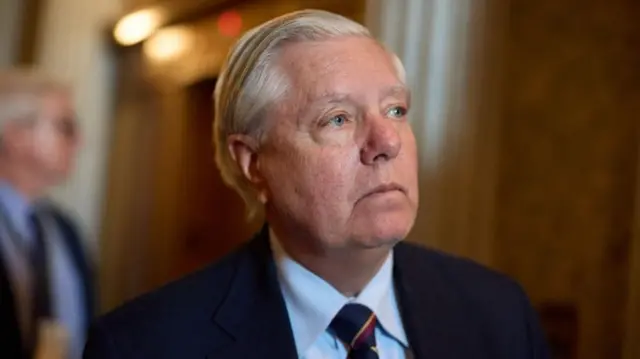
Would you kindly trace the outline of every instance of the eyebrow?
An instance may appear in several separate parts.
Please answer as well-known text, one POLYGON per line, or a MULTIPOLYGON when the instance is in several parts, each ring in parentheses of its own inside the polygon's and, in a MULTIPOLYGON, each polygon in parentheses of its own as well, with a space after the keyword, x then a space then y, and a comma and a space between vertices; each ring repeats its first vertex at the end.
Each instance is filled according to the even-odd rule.
POLYGON ((404 85, 393 85, 395 86, 388 87, 382 90, 380 94, 380 98, 382 99, 390 97, 405 97, 409 98, 410 96, 410 92, 408 88, 404 85))
MULTIPOLYGON (((337 104, 346 102, 350 101, 352 96, 347 93, 327 92, 316 98, 313 102, 314 105, 320 104, 337 104)), ((393 97, 410 97, 410 92, 408 88, 404 85, 395 85, 393 86, 387 87, 381 90, 379 97, 381 100, 386 98, 393 97)))
POLYGON ((351 95, 346 93, 328 92, 318 97, 312 101, 312 105, 325 104, 337 104, 347 102, 351 99, 351 95))

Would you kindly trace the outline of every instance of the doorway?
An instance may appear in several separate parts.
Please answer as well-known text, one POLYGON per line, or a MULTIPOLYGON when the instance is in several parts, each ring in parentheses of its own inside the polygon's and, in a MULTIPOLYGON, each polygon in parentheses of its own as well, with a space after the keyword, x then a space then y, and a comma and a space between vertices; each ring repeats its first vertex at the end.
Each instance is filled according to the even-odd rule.
POLYGON ((190 272, 225 255, 245 241, 258 229, 259 223, 250 223, 246 220, 244 204, 238 194, 224 184, 214 160, 215 150, 212 144, 213 122, 213 93, 216 82, 216 78, 207 78, 186 87, 186 106, 185 113, 187 117, 184 163, 181 167, 184 172, 182 200, 183 215, 181 227, 183 235, 178 248, 175 274, 179 275, 190 272))

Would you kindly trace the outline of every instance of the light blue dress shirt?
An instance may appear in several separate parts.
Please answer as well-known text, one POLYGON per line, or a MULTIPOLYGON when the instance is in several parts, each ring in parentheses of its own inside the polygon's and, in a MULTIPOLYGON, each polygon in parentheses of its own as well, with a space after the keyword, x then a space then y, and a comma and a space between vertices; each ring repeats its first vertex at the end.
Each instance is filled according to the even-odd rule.
MULTIPOLYGON (((69 359, 81 359, 85 338, 81 282, 70 253, 63 241, 60 232, 52 218, 41 218, 47 238, 52 314, 66 329, 70 337, 69 354, 69 359)), ((24 248, 31 246, 34 240, 34 234, 29 226, 28 218, 31 210, 30 205, 24 197, 5 182, 0 181, 0 203, 6 210, 13 227, 19 234, 18 238, 12 238, 7 228, 0 228, 0 244, 2 259, 7 268, 10 282, 17 300, 18 321, 23 329, 30 323, 29 316, 30 311, 27 305, 30 301, 31 274, 24 248)))
POLYGON ((380 359, 405 359, 411 357, 407 338, 402 322, 393 285, 393 254, 389 256, 377 274, 357 297, 349 298, 344 296, 328 283, 289 257, 279 244, 273 232, 270 230, 270 241, 278 271, 279 281, 281 289, 289 315, 298 356, 304 359, 343 359, 347 357, 347 350, 340 340, 330 333, 327 329, 330 323, 344 305, 350 302, 354 302, 365 305, 374 312, 377 318, 375 333, 380 359))

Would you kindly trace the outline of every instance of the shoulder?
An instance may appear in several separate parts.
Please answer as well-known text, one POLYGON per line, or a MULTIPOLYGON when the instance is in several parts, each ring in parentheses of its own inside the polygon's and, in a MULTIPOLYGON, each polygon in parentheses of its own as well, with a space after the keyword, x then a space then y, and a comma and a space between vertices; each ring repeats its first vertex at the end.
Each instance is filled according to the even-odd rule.
POLYGON ((211 320, 216 310, 223 302, 228 292, 238 268, 246 256, 246 250, 240 249, 217 262, 203 269, 128 302, 95 321, 90 332, 87 350, 94 354, 88 356, 92 358, 102 358, 103 356, 95 354, 99 352, 107 353, 117 347, 119 353, 104 357, 119 357, 124 353, 136 357, 135 353, 142 353, 146 356, 158 350, 156 357, 174 357, 166 351, 171 349, 171 343, 179 343, 183 347, 198 347, 203 344, 198 342, 198 334, 210 332, 211 320))
POLYGON ((188 321, 191 317, 201 315, 205 311, 210 310, 212 315, 214 309, 221 303, 230 286, 236 271, 243 258, 243 251, 239 250, 227 256, 221 260, 185 277, 172 282, 128 302, 106 315, 102 319, 103 324, 114 329, 125 329, 130 326, 144 325, 150 327, 162 323, 177 323, 188 321))
POLYGON ((439 282, 447 285, 453 290, 464 292, 470 295, 476 296, 485 294, 493 297, 504 295, 515 295, 519 296, 524 294, 520 285, 514 280, 506 275, 472 260, 446 253, 420 245, 411 243, 401 243, 395 249, 397 259, 405 270, 418 273, 422 273, 424 278, 438 277, 439 282))
POLYGON ((447 305, 459 312, 464 313, 467 319, 474 322, 483 328, 494 327, 497 331, 523 329, 523 325, 526 320, 525 313, 530 310, 529 301, 523 289, 516 281, 505 275, 471 260, 412 244, 404 244, 398 248, 397 259, 411 286, 422 286, 429 289, 422 295, 433 295, 429 292, 436 293, 446 299, 447 305))
POLYGON ((403 243, 396 247, 397 264, 410 280, 405 285, 421 288, 415 290, 423 299, 434 295, 438 296, 438 303, 445 303, 451 324, 465 327, 483 339, 484 344, 493 347, 494 357, 549 358, 543 332, 536 313, 521 285, 506 275, 470 260, 413 244, 403 243))

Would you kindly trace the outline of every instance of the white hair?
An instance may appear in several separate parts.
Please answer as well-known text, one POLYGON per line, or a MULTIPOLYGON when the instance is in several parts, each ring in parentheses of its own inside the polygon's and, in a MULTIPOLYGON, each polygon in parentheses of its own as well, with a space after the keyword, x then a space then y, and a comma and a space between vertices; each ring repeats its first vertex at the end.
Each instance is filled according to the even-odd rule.
MULTIPOLYGON (((215 116, 214 125, 214 143, 216 150, 216 162, 225 183, 238 192, 245 202, 251 216, 258 208, 258 202, 253 188, 244 177, 229 151, 227 139, 230 134, 248 134, 260 140, 265 130, 265 113, 277 98, 281 97, 287 89, 288 84, 275 65, 280 49, 286 44, 310 41, 320 41, 349 36, 358 36, 373 38, 368 29, 356 22, 340 15, 320 10, 303 10, 286 14, 271 20, 245 33, 236 43, 230 51, 218 79, 214 93, 215 116)), ((394 66, 401 81, 405 83, 405 70, 400 60, 391 53, 394 66)))
POLYGON ((32 121, 37 119, 38 112, 40 111, 41 101, 43 97, 50 93, 63 92, 68 90, 67 86, 63 83, 36 70, 24 68, 14 68, 16 69, 0 70, 0 139, 1 139, 5 128, 8 123, 16 121, 32 121))

